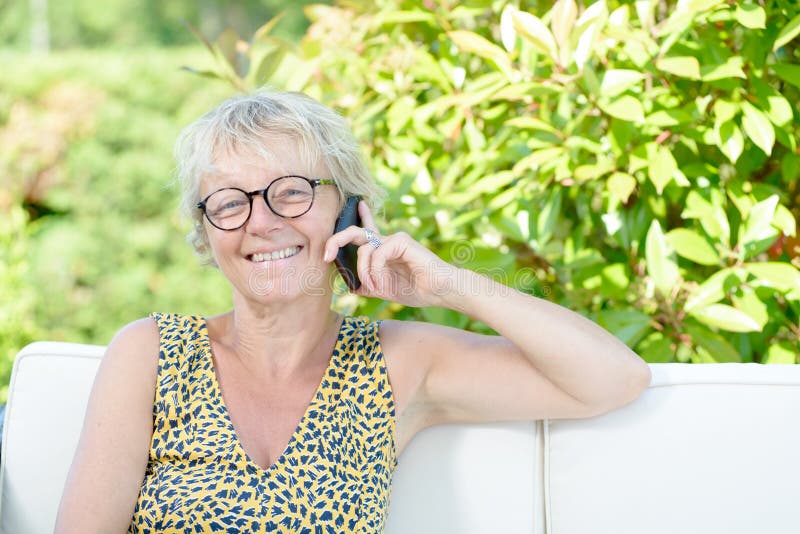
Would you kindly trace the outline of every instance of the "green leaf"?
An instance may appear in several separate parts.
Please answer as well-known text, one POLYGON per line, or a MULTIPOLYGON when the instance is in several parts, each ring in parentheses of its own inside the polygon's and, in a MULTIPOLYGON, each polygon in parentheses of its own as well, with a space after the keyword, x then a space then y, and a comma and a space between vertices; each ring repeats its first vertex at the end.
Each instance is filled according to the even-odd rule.
POLYGON ((238 53, 237 48, 237 44, 240 38, 237 32, 230 27, 228 27, 220 33, 215 42, 215 48, 219 56, 227 62, 237 75, 241 75, 238 69, 237 60, 238 53))
POLYGON ((695 308, 701 308, 719 301, 724 297, 729 286, 736 287, 742 282, 733 268, 725 268, 715 273, 704 282, 691 290, 682 310, 689 312, 695 308))
POLYGON ((277 47, 272 51, 264 55, 261 59, 255 74, 254 81, 256 86, 259 87, 269 83, 272 77, 280 66, 286 55, 287 51, 284 47, 277 47))
POLYGON ((563 155, 566 150, 562 147, 558 146, 554 147, 544 148, 533 152, 529 155, 518 161, 513 167, 513 171, 519 175, 524 173, 529 170, 537 170, 542 166, 551 162, 558 157, 563 155))
POLYGON ((514 8, 511 4, 507 4, 504 8, 501 14, 500 25, 500 30, 501 40, 505 49, 510 52, 514 49, 517 35, 514 26, 514 22, 512 16, 512 11, 514 8))
POLYGON ((687 29, 692 23, 694 14, 685 10, 673 10, 668 19, 661 24, 656 33, 657 36, 662 37, 666 37, 665 41, 669 40, 671 36, 673 40, 687 29))
POLYGON ((577 6, 574 0, 557 0, 551 11, 551 26, 554 38, 561 49, 565 48, 569 43, 569 37, 577 19, 577 6))
POLYGON ((497 173, 488 175, 483 177, 469 187, 472 191, 484 193, 491 192, 496 193, 518 178, 512 171, 506 170, 508 171, 498 171, 497 173))
POLYGON ((635 309, 612 309, 598 312, 596 318, 596 322, 613 334, 624 343, 630 347, 636 345, 649 329, 651 320, 650 316, 635 309))
POLYGON ((644 123, 644 111, 642 105, 639 100, 629 95, 624 95, 611 102, 600 101, 598 104, 602 111, 613 117, 632 122, 639 123, 644 123))
POLYGON ((667 363, 674 360, 674 352, 673 343, 670 339, 665 337, 661 332, 653 332, 643 340, 636 346, 636 351, 647 363, 667 363))
POLYGON ((281 12, 273 17, 268 21, 264 24, 253 34, 252 41, 256 41, 261 40, 268 36, 272 31, 280 20, 284 18, 286 12, 281 12))
POLYGON ((766 16, 764 9, 760 6, 753 4, 738 4, 734 14, 735 19, 742 25, 750 29, 761 29, 765 28, 766 16))
POLYGON ((635 189, 637 182, 634 177, 626 173, 617 172, 614 173, 608 178, 606 188, 612 195, 624 203, 628 201, 628 199, 635 189))
POLYGON ((645 249, 645 255, 647 271, 654 283, 656 288, 665 296, 670 295, 678 282, 679 276, 678 268, 675 262, 674 254, 667 242, 662 231, 658 220, 654 219, 651 224, 646 236, 645 249))
POLYGON ((685 204, 687 206, 681 214, 682 218, 698 219, 701 224, 708 235, 720 241, 727 247, 730 239, 730 226, 725 211, 721 194, 712 192, 710 193, 712 200, 710 201, 702 196, 696 191, 692 189, 687 196, 685 204))
POLYGON ((779 33, 773 45, 772 50, 774 51, 783 46, 795 38, 800 32, 800 14, 792 19, 779 33))
POLYGON ((747 332, 760 331, 761 327, 755 320, 745 313, 731 306, 723 304, 712 304, 706 307, 692 310, 691 315, 707 325, 729 331, 736 332, 747 332))
POLYGON ((513 25, 518 34, 535 48, 546 55, 557 61, 556 44, 554 37, 550 31, 540 19, 534 15, 530 13, 515 10, 512 13, 513 25))
POLYGON ((724 338, 718 334, 701 327, 691 325, 687 327, 687 331, 696 345, 703 348, 714 362, 724 363, 737 362, 741 361, 741 356, 737 350, 724 338))
POLYGON ((511 61, 506 51, 479 35, 473 32, 465 30, 455 30, 447 33, 448 36, 459 49, 463 51, 472 53, 490 61, 494 63, 504 74, 509 75, 512 71, 511 61))
POLYGON ((671 231, 666 234, 667 241, 677 254, 694 262, 704 265, 719 265, 720 261, 719 255, 705 239, 693 231, 685 228, 679 228, 671 231))
POLYGON ((599 19, 606 20, 608 16, 608 8, 606 0, 600 0, 589 5, 581 14, 576 23, 576 28, 583 28, 596 21, 599 19))
POLYGON ((768 350, 765 358, 761 363, 768 364, 795 364, 797 360, 797 356, 794 349, 785 342, 771 345, 768 350))
POLYGON ((436 23, 436 17, 433 13, 420 10, 400 11, 390 11, 389 10, 379 13, 376 17, 376 21, 380 26, 397 24, 421 22, 436 23))
POLYGON ((743 115, 742 124, 745 132, 751 140, 769 156, 771 154, 775 139, 775 132, 773 127, 767 116, 760 110, 751 105, 749 102, 743 101, 742 106, 743 115))
POLYGON ((769 320, 769 315, 767 307, 765 303, 761 301, 752 288, 744 287, 740 295, 733 295, 731 299, 735 308, 745 313, 758 323, 761 330, 769 320))
POLYGON ((550 197, 539 213, 536 219, 536 236, 540 246, 544 246, 549 241, 552 236, 558 221, 561 214, 562 192, 562 188, 556 188, 550 195, 550 197))
POLYGON ((744 59, 740 56, 732 56, 723 63, 718 65, 705 66, 701 68, 701 79, 704 81, 713 81, 728 78, 736 77, 746 79, 747 77, 742 68, 744 59))
MULTIPOLYGON (((579 70, 584 68, 587 60, 591 56, 595 42, 600 32, 600 22, 596 21, 585 28, 578 39, 578 42, 573 53, 573 59, 579 70)), ((593 7, 602 2, 598 2, 589 7, 593 7)))
POLYGON ((645 78, 644 74, 638 71, 622 69, 609 69, 604 73, 600 89, 601 95, 609 98, 619 95, 637 84, 645 78))
POLYGON ((199 69, 189 66, 182 66, 181 69, 196 75, 209 78, 220 80, 224 80, 226 78, 217 72, 211 70, 199 69))
POLYGON ((612 288, 618 291, 626 291, 630 285, 630 278, 629 280, 627 265, 622 263, 615 263, 602 268, 601 274, 603 282, 603 288, 608 289, 612 288))
POLYGON ((787 153, 781 160, 781 176, 785 183, 790 183, 799 178, 800 178, 800 154, 792 153, 787 153))
POLYGON ((781 63, 779 63, 772 66, 777 76, 788 83, 800 88, 800 65, 781 63))
POLYGON ((539 130, 557 134, 558 131, 552 124, 537 118, 529 116, 523 116, 521 117, 515 117, 506 121, 505 124, 507 125, 525 129, 539 130))
POLYGON ((606 159, 602 159, 595 164, 585 165, 580 165, 574 169, 573 174, 576 180, 581 183, 599 178, 607 174, 615 168, 612 162, 606 159))
POLYGON ((720 124, 719 127, 715 127, 716 136, 718 140, 717 145, 721 151, 732 163, 736 163, 744 149, 744 137, 738 126, 731 120, 720 124))
POLYGON ((656 61, 656 66, 659 70, 673 74, 682 77, 692 79, 700 79, 700 66, 698 61, 695 57, 689 56, 680 56, 678 57, 663 57, 656 61))
POLYGON ((662 194, 663 190, 672 179, 674 174, 677 169, 677 163, 669 148, 659 144, 655 157, 650 162, 648 169, 648 175, 651 181, 654 185, 658 194, 662 194))
POLYGON ((692 122, 692 117, 686 112, 679 109, 670 109, 668 110, 660 110, 651 114, 646 117, 646 123, 649 125, 664 128, 692 122))
POLYGON ((772 224, 779 229, 780 229, 783 234, 787 236, 795 237, 797 226, 794 216, 785 206, 779 204, 776 209, 772 224))
POLYGON ((715 100, 713 107, 715 122, 720 124, 731 120, 735 117, 740 108, 738 104, 723 98, 720 98, 715 100))
POLYGON ((759 285, 771 287, 781 292, 787 292, 800 293, 800 271, 792 265, 788 263, 778 262, 757 262, 743 264, 746 271, 755 276, 759 285))
POLYGON ((785 97, 768 84, 754 77, 751 81, 754 93, 762 110, 767 114, 769 118, 776 126, 783 127, 788 126, 792 121, 794 117, 792 106, 785 97))
POLYGON ((750 244, 775 236, 777 232, 771 225, 779 199, 778 195, 775 194, 762 201, 757 203, 751 207, 744 222, 743 229, 740 240, 740 245, 745 248, 750 244))

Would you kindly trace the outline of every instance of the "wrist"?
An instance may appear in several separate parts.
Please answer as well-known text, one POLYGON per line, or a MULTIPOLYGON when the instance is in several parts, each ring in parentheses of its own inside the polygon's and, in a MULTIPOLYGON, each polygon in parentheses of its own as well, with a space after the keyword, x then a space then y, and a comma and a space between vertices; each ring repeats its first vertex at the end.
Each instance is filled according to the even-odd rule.
POLYGON ((462 313, 470 315, 470 299, 482 292, 482 287, 485 283, 484 277, 473 271, 466 268, 462 268, 450 265, 451 269, 448 277, 440 285, 437 293, 438 301, 437 306, 447 308, 462 313))

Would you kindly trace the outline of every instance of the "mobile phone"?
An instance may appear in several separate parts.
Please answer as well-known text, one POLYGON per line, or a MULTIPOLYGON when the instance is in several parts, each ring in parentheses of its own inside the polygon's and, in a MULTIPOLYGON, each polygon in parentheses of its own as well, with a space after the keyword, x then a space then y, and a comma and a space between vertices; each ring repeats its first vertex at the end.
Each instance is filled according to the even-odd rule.
MULTIPOLYGON (((361 283, 357 275, 357 254, 358 246, 350 243, 340 248, 334 262, 340 274, 344 280, 350 291, 355 291, 360 287, 361 283)), ((336 222, 334 229, 334 233, 340 232, 350 226, 361 226, 361 221, 358 212, 358 202, 362 199, 358 196, 350 196, 347 200, 336 222)))

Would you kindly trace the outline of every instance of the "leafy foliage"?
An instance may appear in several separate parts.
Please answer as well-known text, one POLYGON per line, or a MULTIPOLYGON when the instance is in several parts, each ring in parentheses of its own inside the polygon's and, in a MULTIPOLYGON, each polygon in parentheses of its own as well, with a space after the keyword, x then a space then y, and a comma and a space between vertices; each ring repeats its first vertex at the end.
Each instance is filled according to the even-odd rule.
POLYGON ((27 0, 0 0, 0 45, 26 50, 30 47, 32 29, 37 23, 33 6, 45 4, 40 16, 49 36, 51 50, 81 47, 115 47, 171 46, 192 44, 192 34, 184 30, 184 20, 199 27, 206 33, 217 34, 229 26, 249 34, 257 28, 258 21, 283 13, 285 19, 280 30, 286 38, 301 34, 308 26, 301 9, 311 0, 296 0, 289 2, 278 0, 171 0, 167 2, 152 0, 109 0, 100 7, 94 0, 51 0, 38 3, 27 0))
POLYGON ((5 75, 0 82, 0 286, 0 380, 7 385, 13 356, 28 342, 38 339, 107 344, 115 331, 128 322, 158 310, 211 314, 220 312, 230 305, 230 289, 214 270, 202 268, 184 239, 186 229, 177 216, 177 188, 172 188, 172 146, 180 128, 220 100, 228 90, 201 86, 195 77, 178 69, 183 62, 200 60, 201 54, 197 51, 141 52, 134 58, 112 54, 63 53, 49 58, 4 54, 5 75))
MULTIPOLYGON (((246 43, 230 30, 208 44, 215 54, 182 50, 127 53, 61 53, 47 58, 1 53, 5 76, 0 77, 0 348, 0 380, 8 381, 12 356, 29 340, 48 339, 105 344, 121 325, 156 309, 210 315, 230 306, 230 290, 215 270, 200 267, 183 238, 186 230, 176 213, 177 193, 171 189, 171 146, 180 128, 232 92, 265 84, 308 92, 348 115, 378 178, 391 192, 385 208, 385 230, 406 230, 445 259, 495 277, 513 287, 563 304, 600 322, 649 361, 729 361, 794 362, 799 352, 800 283, 797 224, 800 208, 797 107, 800 101, 799 8, 787 0, 733 4, 710 0, 671 2, 593 2, 584 8, 568 2, 382 2, 308 7, 312 23, 299 45, 278 36, 285 20, 265 26, 246 43), (179 65, 196 65, 205 78, 178 71, 179 65)), ((411 309, 340 294, 335 304, 344 311, 433 321, 486 331, 486 327, 447 309, 411 309)))
MULTIPOLYGON (((616 334, 649 361, 729 361, 794 362, 800 348, 800 243, 797 238, 797 219, 800 214, 798 131, 800 8, 786 0, 734 3, 717 0, 645 0, 629 3, 601 0, 582 8, 573 0, 552 3, 503 1, 423 2, 384 0, 380 2, 311 6, 306 11, 313 23, 298 47, 271 37, 269 24, 245 44, 207 43, 218 63, 204 75, 225 79, 244 90, 266 83, 282 88, 307 91, 349 116, 379 179, 392 193, 386 207, 387 231, 406 230, 444 258, 494 276, 519 289, 539 294, 586 314, 616 334)), ((359 311, 483 328, 448 310, 409 310, 374 302, 360 302, 359 311)))

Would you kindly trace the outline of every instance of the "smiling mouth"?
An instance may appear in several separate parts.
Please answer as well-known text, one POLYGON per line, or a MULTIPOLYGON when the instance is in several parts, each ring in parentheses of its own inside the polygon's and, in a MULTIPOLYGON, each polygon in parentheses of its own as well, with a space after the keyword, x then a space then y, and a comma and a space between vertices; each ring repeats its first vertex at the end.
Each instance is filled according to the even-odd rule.
POLYGON ((288 247, 284 249, 274 251, 271 253, 256 253, 249 256, 248 259, 253 262, 258 263, 267 262, 290 257, 296 255, 304 247, 300 246, 294 246, 292 247, 288 247))

